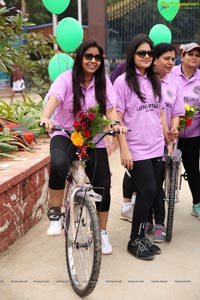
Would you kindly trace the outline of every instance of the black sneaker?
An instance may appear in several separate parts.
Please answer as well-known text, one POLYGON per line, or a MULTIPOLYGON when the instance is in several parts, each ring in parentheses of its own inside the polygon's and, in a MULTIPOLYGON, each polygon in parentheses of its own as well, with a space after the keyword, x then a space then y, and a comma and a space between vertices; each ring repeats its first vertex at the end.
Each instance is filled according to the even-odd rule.
POLYGON ((142 238, 142 240, 145 246, 150 252, 151 253, 154 255, 160 254, 161 252, 161 250, 157 245, 153 244, 146 236, 142 238))
POLYGON ((137 240, 131 241, 131 239, 128 243, 127 248, 128 253, 129 253, 137 258, 144 260, 152 260, 154 258, 154 254, 145 246, 143 239, 139 238, 135 239, 137 240))

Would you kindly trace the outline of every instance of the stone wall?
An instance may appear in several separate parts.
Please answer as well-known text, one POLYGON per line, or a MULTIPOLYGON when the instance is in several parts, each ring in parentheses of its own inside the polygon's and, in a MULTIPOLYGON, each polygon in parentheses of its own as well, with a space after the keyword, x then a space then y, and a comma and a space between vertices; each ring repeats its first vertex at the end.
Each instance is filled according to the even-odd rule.
POLYGON ((0 253, 6 250, 12 244, 21 237, 33 226, 41 219, 43 213, 46 212, 47 204, 49 169, 49 142, 35 146, 36 149, 34 153, 24 152, 17 153, 19 160, 0 160, 0 253))

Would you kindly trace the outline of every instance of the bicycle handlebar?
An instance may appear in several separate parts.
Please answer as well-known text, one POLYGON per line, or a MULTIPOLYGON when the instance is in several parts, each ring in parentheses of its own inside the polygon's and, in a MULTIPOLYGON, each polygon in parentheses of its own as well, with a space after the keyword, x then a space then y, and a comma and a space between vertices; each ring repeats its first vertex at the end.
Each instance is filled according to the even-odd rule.
MULTIPOLYGON (((109 130, 105 132, 100 133, 101 136, 100 137, 96 142, 94 142, 95 145, 99 143, 106 135, 110 135, 114 136, 116 134, 120 134, 120 130, 116 130, 112 129, 110 130, 109 130)), ((56 125, 56 126, 53 127, 52 130, 57 131, 61 131, 67 133, 70 138, 72 133, 73 132, 71 132, 67 129, 56 125)), ((40 127, 44 127, 44 124, 42 125, 39 124, 40 127)), ((128 129, 128 133, 129 132, 132 130, 128 129)))

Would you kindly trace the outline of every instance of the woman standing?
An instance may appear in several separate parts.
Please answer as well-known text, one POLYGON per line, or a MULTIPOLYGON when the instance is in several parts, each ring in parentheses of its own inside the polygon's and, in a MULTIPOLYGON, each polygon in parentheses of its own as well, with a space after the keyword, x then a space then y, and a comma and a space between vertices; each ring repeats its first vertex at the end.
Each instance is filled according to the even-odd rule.
MULTIPOLYGON (((48 99, 43 112, 41 120, 41 124, 45 124, 46 129, 51 132, 53 125, 58 125, 67 129, 73 132, 73 125, 77 112, 81 110, 84 111, 99 104, 101 114, 106 116, 110 121, 114 122, 117 120, 116 103, 116 98, 114 90, 111 83, 105 74, 103 51, 102 47, 94 40, 89 40, 81 44, 77 50, 75 59, 73 69, 65 72, 58 76, 58 77, 52 85, 48 93, 48 99), (54 123, 50 120, 51 116, 54 112, 54 123)), ((106 229, 110 204, 110 171, 107 152, 103 141, 98 144, 96 149, 86 149, 91 159, 87 161, 86 172, 93 186, 99 186, 104 188, 104 191, 98 190, 99 195, 103 193, 103 198, 101 203, 97 203, 97 207, 100 223, 102 242, 102 254, 112 254, 112 247, 109 241, 106 229)), ((74 157, 76 149, 67 135, 63 132, 56 131, 51 134, 50 152, 51 162, 49 183, 50 193, 50 207, 56 207, 58 212, 62 204, 66 177, 71 163, 74 157)), ((47 232, 50 235, 55 235, 61 233, 61 219, 58 221, 51 221, 50 226, 47 232)), ((119 126, 121 131, 126 131, 125 127, 119 126)))
MULTIPOLYGON (((132 227, 127 249, 129 253, 140 259, 149 260, 153 259, 155 254, 159 254, 161 251, 159 247, 153 244, 145 235, 145 226, 148 219, 149 212, 155 198, 158 193, 159 176, 162 165, 162 159, 165 143, 163 130, 167 132, 167 128, 166 119, 163 111, 164 103, 161 98, 161 92, 160 81, 153 70, 153 58, 154 48, 153 43, 147 35, 139 34, 131 40, 128 46, 126 61, 126 72, 117 78, 114 83, 114 87, 117 95, 117 108, 119 116, 124 125, 132 130, 126 134, 127 145, 126 156, 130 150, 132 161, 132 166, 128 168, 132 181, 132 185, 136 187, 137 195, 133 215, 132 227)), ((168 139, 166 132, 166 139, 168 139)))
MULTIPOLYGON (((167 124, 169 129, 174 135, 178 135, 179 117, 184 116, 185 112, 184 107, 184 100, 179 98, 180 89, 175 76, 171 71, 174 65, 176 54, 176 50, 174 46, 168 43, 160 43, 155 46, 154 57, 154 70, 157 74, 160 80, 161 84, 161 90, 162 98, 165 104, 164 110, 167 120, 167 124)), ((164 173, 165 163, 163 160, 163 166, 160 170, 160 182, 158 186, 160 187, 159 192, 153 203, 153 212, 151 209, 148 221, 146 224, 145 231, 148 234, 154 230, 153 241, 156 242, 164 242, 166 238, 166 229, 164 224, 165 216, 165 211, 164 194, 163 187, 164 173), (153 218, 155 221, 155 228, 153 222, 153 218)), ((130 180, 125 172, 123 183, 123 194, 128 196, 128 201, 124 203, 130 208, 126 211, 122 214, 127 218, 133 208, 131 198, 133 191, 130 186, 129 182, 130 180)), ((173 151, 173 144, 167 145, 169 153, 173 153, 173 151)), ((131 216, 131 222, 132 218, 133 212, 131 216)))
MULTIPOLYGON (((200 150, 200 115, 198 112, 194 115, 191 126, 181 130, 179 137, 179 147, 182 151, 182 159, 185 170, 186 170, 189 187, 192 195, 193 201, 192 215, 200 219, 200 172, 199 168, 200 150)), ((181 56, 181 64, 173 68, 173 72, 176 76, 180 83, 181 87, 181 91, 179 95, 180 99, 183 99, 185 103, 189 104, 191 106, 195 105, 200 110, 200 71, 198 67, 200 63, 200 46, 195 42, 183 45, 180 47, 182 51, 181 56)))

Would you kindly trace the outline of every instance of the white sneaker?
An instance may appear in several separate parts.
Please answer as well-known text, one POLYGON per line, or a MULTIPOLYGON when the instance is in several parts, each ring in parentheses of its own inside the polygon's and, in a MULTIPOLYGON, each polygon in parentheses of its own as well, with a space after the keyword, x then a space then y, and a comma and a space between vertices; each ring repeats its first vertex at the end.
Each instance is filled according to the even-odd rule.
POLYGON ((102 230, 101 233, 102 249, 102 253, 103 255, 107 255, 112 253, 112 246, 109 242, 108 236, 108 232, 106 230, 102 230))
POLYGON ((120 219, 125 220, 131 222, 132 222, 133 214, 134 205, 130 205, 132 206, 130 207, 129 208, 125 210, 122 206, 121 211, 120 219))
POLYGON ((63 230, 62 218, 61 218, 57 221, 50 221, 50 225, 47 231, 47 234, 52 236, 57 235, 58 235, 62 234, 63 230))

